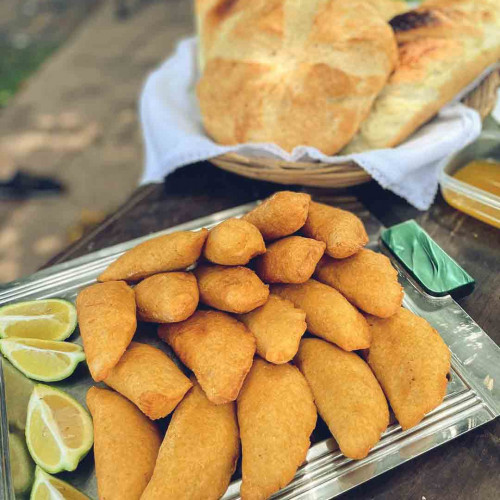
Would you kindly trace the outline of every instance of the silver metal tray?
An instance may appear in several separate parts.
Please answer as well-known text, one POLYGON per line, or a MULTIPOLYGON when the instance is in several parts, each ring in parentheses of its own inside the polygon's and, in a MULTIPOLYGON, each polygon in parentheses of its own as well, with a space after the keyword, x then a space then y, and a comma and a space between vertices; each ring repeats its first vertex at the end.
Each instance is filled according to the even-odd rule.
MULTIPOLYGON (((397 423, 391 424, 378 444, 364 460, 356 461, 344 458, 321 420, 312 436, 312 444, 305 463, 298 471, 292 483, 272 497, 282 499, 329 499, 497 417, 500 413, 500 349, 450 296, 436 298, 428 295, 398 266, 400 281, 405 291, 404 306, 424 318, 436 328, 452 351, 452 367, 451 378, 444 402, 417 426, 404 432, 397 423)), ((0 306, 15 301, 59 297, 74 301, 79 290, 94 282, 99 273, 126 250, 151 237, 179 230, 194 230, 203 227, 210 227, 227 218, 241 216, 256 204, 252 203, 221 212, 93 253, 41 271, 31 276, 0 287, 0 306)), ((9 474, 8 425, 6 413, 5 389, 0 370, 0 408, 1 414, 0 451, 1 480, 0 485, 0 497, 9 500, 14 498, 9 474)), ((97 498, 92 452, 80 464, 76 472, 58 475, 93 498, 97 498)), ((70 378, 55 385, 67 391, 84 404, 87 388, 93 384, 86 367, 80 367, 70 378)), ((383 226, 362 208, 356 212, 363 219, 369 235, 371 248, 378 249, 378 238, 383 226)), ((168 352, 168 347, 159 341, 152 326, 145 325, 138 330, 136 338, 157 345, 168 352)), ((240 473, 238 469, 223 499, 239 499, 240 473)), ((68 340, 81 343, 78 329, 68 340)))

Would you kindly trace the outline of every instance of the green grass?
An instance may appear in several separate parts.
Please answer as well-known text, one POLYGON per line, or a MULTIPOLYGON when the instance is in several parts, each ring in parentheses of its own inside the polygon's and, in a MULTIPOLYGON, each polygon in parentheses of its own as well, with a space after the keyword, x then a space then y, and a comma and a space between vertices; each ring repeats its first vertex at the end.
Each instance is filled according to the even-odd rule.
POLYGON ((0 45, 0 107, 4 107, 19 89, 24 81, 33 73, 35 72, 40 65, 58 46, 55 44, 39 44, 20 49, 5 45, 0 45))

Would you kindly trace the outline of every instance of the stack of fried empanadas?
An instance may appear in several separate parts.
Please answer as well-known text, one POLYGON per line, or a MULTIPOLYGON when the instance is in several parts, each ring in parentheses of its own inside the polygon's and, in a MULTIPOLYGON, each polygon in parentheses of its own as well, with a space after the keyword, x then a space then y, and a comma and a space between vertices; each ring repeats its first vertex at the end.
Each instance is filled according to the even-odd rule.
POLYGON ((389 258, 364 248, 369 239, 362 221, 350 212, 312 201, 308 194, 283 191, 270 197, 241 219, 230 219, 208 230, 175 233, 154 238, 124 253, 99 276, 100 282, 81 291, 76 300, 79 324, 91 376, 114 390, 91 388, 86 399, 94 419, 96 470, 99 497, 108 500, 218 499, 226 490, 242 450, 242 500, 265 499, 290 483, 306 457, 319 412, 346 458, 363 459, 377 445, 389 423, 389 403, 403 429, 415 426, 444 399, 451 353, 436 331, 424 320, 401 308, 404 293, 389 258), (158 323, 158 335, 172 351, 132 340, 140 321, 158 323), (160 448, 161 435, 153 421, 173 414, 160 448))

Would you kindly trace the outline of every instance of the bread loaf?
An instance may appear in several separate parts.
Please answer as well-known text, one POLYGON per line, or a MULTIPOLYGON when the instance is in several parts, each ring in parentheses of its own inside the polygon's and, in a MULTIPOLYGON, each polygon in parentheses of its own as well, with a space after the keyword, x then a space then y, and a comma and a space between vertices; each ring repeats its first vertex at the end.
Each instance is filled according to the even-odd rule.
POLYGON ((235 2, 231 2, 218 0, 195 0, 195 14, 196 28, 198 36, 198 66, 201 72, 204 68, 206 55, 208 53, 217 30, 229 13, 235 9, 235 2))
POLYGON ((326 154, 334 154, 351 139, 368 113, 377 94, 381 91, 397 61, 397 49, 393 32, 369 0, 311 0, 306 2, 297 0, 197 0, 197 17, 200 34, 203 73, 197 89, 204 125, 209 135, 222 145, 249 142, 274 142, 289 152, 298 145, 314 146, 326 154))
MULTIPOLYGON (((217 31, 225 19, 252 4, 253 2, 244 1, 204 0, 195 0, 196 21, 198 37, 198 65, 201 71, 203 68, 206 55, 209 51, 217 31)), ((408 10, 408 4, 403 0, 363 0, 374 8, 382 18, 388 21, 395 16, 408 10)), ((353 2, 354 8, 357 2, 353 2)))
POLYGON ((384 19, 388 21, 397 15, 401 14, 409 9, 408 4, 403 0, 365 0, 373 6, 384 19))
POLYGON ((457 93, 476 78, 484 69, 500 58, 500 0, 430 0, 418 8, 395 17, 391 21, 399 45, 399 65, 378 97, 368 117, 362 124, 359 132, 343 152, 348 153, 396 146, 437 113, 442 106, 454 98, 457 93))

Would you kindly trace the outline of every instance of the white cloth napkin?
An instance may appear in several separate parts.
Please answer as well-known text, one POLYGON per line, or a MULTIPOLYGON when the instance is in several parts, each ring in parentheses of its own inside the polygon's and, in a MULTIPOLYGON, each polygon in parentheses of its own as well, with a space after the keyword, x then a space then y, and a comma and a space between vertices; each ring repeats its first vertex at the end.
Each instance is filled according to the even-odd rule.
POLYGON ((198 77, 196 58, 196 38, 190 38, 180 42, 174 54, 146 79, 140 101, 140 112, 145 144, 146 157, 142 183, 161 182, 165 176, 182 166, 233 151, 248 156, 262 156, 290 161, 303 161, 318 160, 333 164, 353 160, 364 169, 383 187, 392 191, 406 200, 420 210, 426 210, 432 203, 438 188, 438 167, 443 158, 459 150, 476 139, 481 131, 481 120, 477 112, 457 102, 451 103, 441 110, 438 116, 398 147, 342 156, 326 156, 313 147, 298 146, 290 154, 274 144, 247 143, 234 146, 222 146, 216 143, 205 134, 195 92, 195 87, 198 77))

